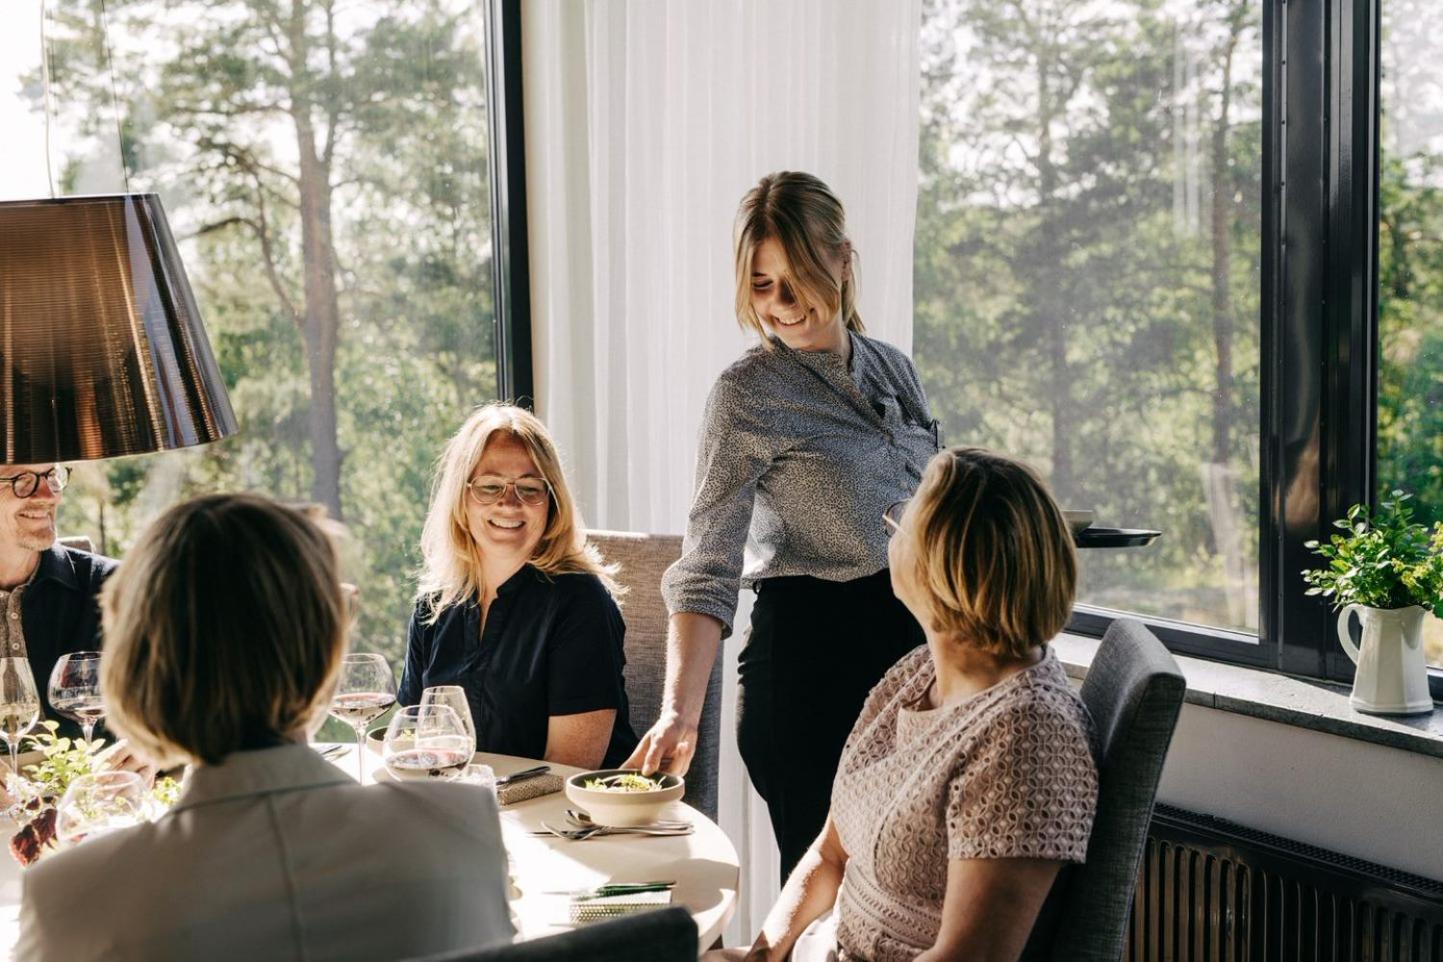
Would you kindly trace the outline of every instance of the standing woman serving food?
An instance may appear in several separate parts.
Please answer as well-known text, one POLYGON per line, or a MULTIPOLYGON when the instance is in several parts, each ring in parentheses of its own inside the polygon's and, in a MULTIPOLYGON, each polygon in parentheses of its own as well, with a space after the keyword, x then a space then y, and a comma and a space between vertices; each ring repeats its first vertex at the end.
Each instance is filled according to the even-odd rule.
POLYGON ((761 335, 761 342, 720 375, 707 400, 683 556, 665 573, 663 591, 670 615, 666 688, 660 717, 628 761, 645 769, 685 772, 693 754, 706 683, 721 640, 730 632, 741 585, 757 589, 751 632, 740 659, 739 745, 751 779, 768 804, 785 876, 823 826, 838 756, 869 690, 901 655, 924 641, 921 628, 893 594, 887 574, 886 536, 879 519, 887 506, 912 494, 939 439, 914 365, 900 350, 866 336, 855 302, 854 256, 840 202, 825 184, 810 174, 783 171, 766 177, 741 200, 736 231, 736 312, 740 325, 761 335))

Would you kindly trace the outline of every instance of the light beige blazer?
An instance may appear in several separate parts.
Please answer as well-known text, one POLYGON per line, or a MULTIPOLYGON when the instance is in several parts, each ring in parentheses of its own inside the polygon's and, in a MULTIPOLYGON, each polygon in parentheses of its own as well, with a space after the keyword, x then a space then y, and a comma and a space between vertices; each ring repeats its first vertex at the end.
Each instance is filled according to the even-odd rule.
POLYGON ((379 784, 362 787, 303 744, 232 754, 221 765, 196 767, 175 809, 155 822, 127 829, 48 856, 25 872, 17 960, 27 962, 230 960, 296 962, 388 960, 509 941, 513 933, 506 902, 506 863, 494 798, 480 786, 435 783, 379 784))

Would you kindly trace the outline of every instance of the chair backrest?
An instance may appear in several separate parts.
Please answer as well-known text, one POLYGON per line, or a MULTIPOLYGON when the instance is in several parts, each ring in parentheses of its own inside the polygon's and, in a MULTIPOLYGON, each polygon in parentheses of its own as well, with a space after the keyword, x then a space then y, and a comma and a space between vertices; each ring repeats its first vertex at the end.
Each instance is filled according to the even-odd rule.
POLYGON ((83 535, 71 535, 57 538, 58 542, 61 546, 81 550, 90 553, 94 553, 94 545, 92 540, 89 536, 83 535))
POLYGON ((1055 883, 1022 958, 1058 962, 1116 962, 1122 957, 1128 919, 1157 787, 1185 693, 1185 680, 1171 654, 1145 626, 1133 619, 1117 619, 1105 633, 1080 692, 1095 723, 1099 751, 1099 799, 1085 864, 1066 868, 1055 883))
MULTIPOLYGON (((639 736, 652 726, 659 715, 665 679, 666 641, 669 618, 661 593, 661 577, 669 566, 681 556, 681 536, 608 531, 590 531, 588 535, 607 561, 621 565, 617 580, 629 589, 621 606, 626 628, 625 650, 626 660, 625 677, 632 726, 639 736)), ((686 776, 686 802, 713 819, 717 817, 718 796, 722 660, 720 656, 714 662, 706 690, 706 698, 700 719, 696 752, 686 776)))
POLYGON ((588 925, 569 932, 506 945, 426 957, 412 962, 695 962, 698 954, 698 930, 686 908, 675 906, 588 925))

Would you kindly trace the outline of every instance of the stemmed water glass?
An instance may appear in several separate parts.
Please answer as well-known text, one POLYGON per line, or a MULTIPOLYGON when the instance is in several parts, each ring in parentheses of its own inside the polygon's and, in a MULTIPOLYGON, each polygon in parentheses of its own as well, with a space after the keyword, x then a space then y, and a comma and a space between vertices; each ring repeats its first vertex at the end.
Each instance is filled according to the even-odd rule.
POLYGON ((61 844, 73 844, 89 837, 101 835, 148 820, 149 795, 144 782, 137 773, 126 771, 109 771, 101 773, 79 776, 72 780, 56 807, 56 837, 61 844))
POLYGON ((444 704, 409 706, 398 711, 387 728, 383 750, 387 771, 399 780, 436 778, 452 780, 466 773, 474 753, 474 736, 468 734, 458 713, 444 704))
POLYGON ((476 730, 469 703, 463 688, 455 685, 429 687, 423 690, 420 702, 421 706, 436 705, 445 705, 456 712, 471 742, 473 750, 478 748, 476 730))
POLYGON ((5 657, 0 659, 0 735, 5 741, 9 750, 12 773, 18 784, 19 777, 17 752, 19 741, 39 719, 40 701, 28 658, 5 657))
POLYGON ((63 655, 52 670, 48 685, 48 695, 51 706, 56 712, 81 724, 87 744, 92 741, 95 726, 105 715, 100 685, 101 653, 92 651, 81 651, 63 655))
POLYGON ((396 701, 396 685, 392 669, 384 656, 374 653, 352 653, 343 656, 339 681, 329 709, 332 716, 352 726, 356 734, 358 782, 364 782, 364 759, 366 727, 374 720, 382 715, 396 701))

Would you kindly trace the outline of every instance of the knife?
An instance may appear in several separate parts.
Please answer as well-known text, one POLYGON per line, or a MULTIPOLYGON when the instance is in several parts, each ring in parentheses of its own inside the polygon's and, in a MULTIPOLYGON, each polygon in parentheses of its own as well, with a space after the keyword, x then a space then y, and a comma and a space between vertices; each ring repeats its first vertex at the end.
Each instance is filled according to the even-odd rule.
POLYGON ((550 772, 550 765, 543 764, 532 768, 519 771, 503 777, 498 777, 494 783, 499 787, 542 775, 550 772))

